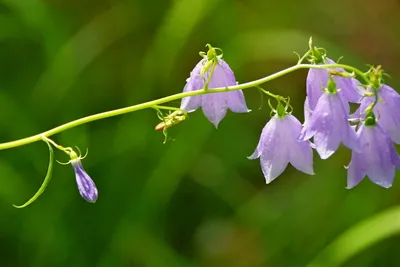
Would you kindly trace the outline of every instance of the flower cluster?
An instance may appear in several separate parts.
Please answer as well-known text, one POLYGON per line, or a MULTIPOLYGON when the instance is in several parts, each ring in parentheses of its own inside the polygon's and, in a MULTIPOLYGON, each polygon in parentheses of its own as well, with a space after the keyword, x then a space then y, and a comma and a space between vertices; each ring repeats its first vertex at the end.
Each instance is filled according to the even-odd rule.
MULTIPOLYGON (((383 187, 390 187, 393 181, 396 167, 400 169, 400 160, 393 143, 400 144, 400 95, 390 87, 382 83, 383 71, 379 68, 371 68, 364 76, 365 83, 359 83, 354 73, 348 73, 344 69, 335 67, 317 68, 321 64, 339 65, 325 56, 324 50, 311 47, 308 59, 313 65, 309 70, 306 82, 306 88, 307 96, 304 104, 305 120, 303 124, 289 112, 289 101, 281 98, 277 98, 278 104, 272 117, 263 128, 259 142, 254 152, 248 159, 260 158, 261 168, 267 183, 271 182, 285 170, 289 162, 297 169, 307 174, 314 174, 313 167, 313 147, 322 159, 326 159, 336 152, 341 144, 352 150, 352 158, 348 167, 347 188, 354 188, 367 174, 371 181, 383 187), (350 103, 355 103, 360 106, 354 114, 350 114, 350 103)), ((236 81, 233 73, 227 63, 210 47, 209 51, 195 67, 187 81, 184 92, 199 90, 208 90, 235 85, 236 81)), ((186 112, 192 112, 201 106, 206 117, 216 126, 225 115, 228 108, 235 112, 249 112, 241 90, 185 97, 182 101, 181 109, 186 112)))
POLYGON ((221 49, 208 45, 208 53, 200 52, 202 58, 189 75, 182 93, 125 108, 104 112, 86 117, 67 123, 35 136, 1 144, 0 150, 19 146, 41 140, 49 146, 50 160, 48 169, 44 182, 35 195, 24 204, 16 207, 23 208, 35 201, 45 189, 51 178, 54 154, 52 146, 66 153, 71 158, 67 164, 72 165, 80 195, 89 202, 94 203, 98 197, 97 186, 83 168, 81 161, 85 156, 78 155, 72 148, 59 145, 46 136, 51 135, 81 124, 147 108, 153 108, 161 121, 154 129, 163 131, 167 141, 167 130, 187 119, 188 114, 201 107, 206 118, 217 128, 229 109, 236 113, 249 113, 242 89, 254 87, 262 93, 276 100, 277 104, 274 108, 269 99, 268 103, 271 109, 271 118, 262 130, 260 139, 253 154, 247 158, 252 159, 260 158, 261 168, 267 183, 271 182, 283 173, 289 163, 298 170, 310 175, 314 175, 313 160, 313 148, 324 161, 332 156, 342 144, 352 151, 351 161, 347 167, 347 188, 352 188, 359 184, 367 175, 374 184, 387 188, 393 184, 396 168, 400 169, 400 158, 393 144, 400 144, 400 95, 392 88, 384 83, 385 74, 381 67, 372 67, 365 73, 351 66, 336 63, 326 56, 326 51, 322 48, 313 47, 311 38, 308 51, 301 57, 296 65, 257 80, 239 85, 232 70, 222 58, 221 49), (264 90, 260 85, 296 70, 309 68, 306 83, 306 97, 304 103, 304 122, 302 123, 291 114, 293 109, 289 99, 264 90), (180 108, 165 106, 161 104, 181 99, 180 108), (351 115, 350 104, 358 106, 357 110, 351 115), (302 63, 307 59, 311 64, 302 63))

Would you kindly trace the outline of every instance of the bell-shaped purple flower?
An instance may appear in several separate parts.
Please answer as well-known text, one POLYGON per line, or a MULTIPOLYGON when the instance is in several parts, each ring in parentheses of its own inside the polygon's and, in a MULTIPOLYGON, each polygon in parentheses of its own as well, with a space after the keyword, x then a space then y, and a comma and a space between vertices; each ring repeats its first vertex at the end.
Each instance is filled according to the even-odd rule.
POLYGON ((351 161, 348 167, 347 182, 347 188, 350 189, 357 185, 367 175, 372 182, 383 187, 387 188, 391 186, 393 182, 395 174, 395 167, 400 168, 400 161, 394 146, 387 132, 378 124, 371 126, 361 125, 356 134, 360 140, 361 150, 359 153, 353 150, 351 161))
MULTIPOLYGON (((240 90, 237 91, 214 93, 188 97, 183 98, 181 104, 181 109, 187 112, 194 112, 197 108, 202 107, 203 112, 209 121, 213 123, 217 127, 219 123, 225 116, 228 108, 233 112, 244 113, 251 111, 247 108, 243 92, 240 90)), ((211 74, 211 77, 208 84, 210 92, 213 88, 233 86, 236 85, 236 80, 234 74, 228 65, 224 60, 215 58, 212 63, 215 67, 210 67, 203 71, 206 64, 210 63, 208 59, 205 58, 200 61, 193 70, 189 78, 188 79, 183 91, 188 92, 203 89, 211 74)))
POLYGON ((312 114, 307 120, 302 131, 300 138, 304 141, 314 137, 315 148, 322 159, 326 159, 332 155, 338 148, 341 142, 350 149, 359 150, 359 144, 354 131, 351 127, 348 121, 348 115, 343 102, 338 94, 339 93, 333 93, 325 92, 319 99, 315 108, 312 112, 312 114))
POLYGON ((98 195, 98 191, 94 182, 84 170, 79 157, 70 160, 72 166, 73 166, 76 178, 76 180, 79 192, 82 197, 89 202, 93 203, 97 201, 98 195))
MULTIPOLYGON (((308 73, 306 81, 306 88, 309 104, 310 109, 314 110, 317 104, 318 100, 323 94, 323 89, 327 86, 330 76, 327 69, 313 69, 311 68, 308 73)), ((336 76, 332 78, 338 86, 336 87, 340 89, 339 94, 344 102, 349 102, 358 103, 361 98, 361 96, 357 89, 357 85, 360 83, 355 79, 351 78, 347 78, 336 76)), ((328 58, 326 60, 326 64, 334 64, 336 63, 332 60, 328 58)), ((337 71, 344 72, 344 70, 340 68, 336 68, 337 71)), ((347 112, 350 110, 346 110, 347 112)))
MULTIPOLYGON (((378 96, 380 100, 378 101, 373 110, 373 111, 378 117, 378 124, 382 126, 386 130, 390 136, 393 142, 400 145, 400 95, 391 87, 386 85, 382 85, 378 90, 378 96)), ((357 117, 361 118, 365 118, 365 111, 375 100, 375 96, 366 96, 362 99, 359 110, 355 113, 357 117)), ((371 89, 367 90, 368 93, 371 89)))
POLYGON ((297 169, 308 174, 314 174, 313 167, 313 155, 311 146, 309 141, 300 141, 298 140, 302 127, 301 123, 292 115, 287 115, 281 118, 276 115, 266 124, 267 125, 263 128, 259 142, 253 154, 248 159, 253 159, 260 158, 261 167, 267 183, 269 183, 281 174, 286 168, 289 162, 297 169))

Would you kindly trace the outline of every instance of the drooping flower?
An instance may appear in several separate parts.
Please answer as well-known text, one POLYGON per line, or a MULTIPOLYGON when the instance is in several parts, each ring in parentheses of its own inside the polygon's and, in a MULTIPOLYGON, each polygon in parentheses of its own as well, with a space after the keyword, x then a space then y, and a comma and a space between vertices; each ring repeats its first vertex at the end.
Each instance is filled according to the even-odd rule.
POLYGON ((313 156, 312 149, 308 141, 300 141, 298 140, 302 127, 301 123, 294 116, 289 114, 282 117, 275 115, 263 128, 259 142, 253 154, 248 159, 255 159, 260 157, 260 164, 267 183, 269 183, 281 174, 286 168, 289 162, 297 169, 308 174, 314 174, 313 167, 313 156))
MULTIPOLYGON (((318 100, 323 94, 323 89, 326 88, 328 82, 330 78, 330 75, 327 69, 315 69, 311 68, 308 73, 306 81, 306 88, 310 109, 314 110, 317 104, 318 100)), ((359 83, 356 79, 352 78, 347 78, 336 76, 332 78, 338 86, 336 87, 340 89, 339 94, 344 102, 350 102, 357 103, 361 100, 361 96, 357 89, 359 83)), ((326 58, 326 64, 336 64, 332 59, 326 58)), ((336 68, 337 71, 344 72, 344 70, 340 68, 336 68)))
MULTIPOLYGON (((228 108, 232 111, 238 113, 245 113, 250 111, 247 107, 242 90, 237 90, 235 91, 215 93, 186 97, 182 99, 181 105, 181 109, 187 112, 192 112, 201 107, 203 112, 209 121, 217 127, 226 114, 228 108)), ((211 91, 213 88, 233 86, 237 84, 234 74, 227 63, 219 57, 211 46, 207 56, 207 57, 203 59, 195 66, 188 79, 183 91, 186 92, 194 91, 203 89, 208 82, 207 88, 211 91)))
POLYGON ((77 156, 75 159, 72 155, 71 159, 72 158, 70 162, 74 169, 77 184, 79 192, 82 197, 89 202, 94 203, 95 203, 98 197, 98 191, 96 186, 92 179, 89 176, 85 171, 81 163, 81 158, 77 156))
POLYGON ((393 182, 395 174, 395 167, 400 168, 400 159, 388 134, 379 124, 374 122, 370 125, 366 124, 361 125, 357 132, 357 135, 360 141, 361 146, 361 150, 359 153, 353 150, 351 161, 348 167, 347 182, 347 187, 348 189, 352 188, 361 182, 366 174, 372 182, 383 187, 387 188, 391 186, 393 182))
POLYGON ((354 131, 348 121, 348 115, 344 106, 344 104, 338 93, 334 90, 330 92, 327 89, 319 99, 315 108, 312 112, 311 116, 307 119, 301 134, 300 138, 304 141, 314 137, 314 143, 317 151, 322 159, 326 159, 332 155, 338 148, 341 142, 350 149, 359 151, 359 144, 354 131))
MULTIPOLYGON (((373 111, 378 117, 378 124, 387 131, 393 142, 400 145, 400 96, 394 89, 387 85, 382 85, 377 91, 379 99, 374 108, 373 107, 373 111)), ((368 107, 375 101, 375 96, 371 96, 365 95, 361 101, 360 107, 358 111, 356 112, 356 116, 360 118, 365 118, 365 112, 368 107)), ((366 91, 372 93, 370 88, 366 91)))

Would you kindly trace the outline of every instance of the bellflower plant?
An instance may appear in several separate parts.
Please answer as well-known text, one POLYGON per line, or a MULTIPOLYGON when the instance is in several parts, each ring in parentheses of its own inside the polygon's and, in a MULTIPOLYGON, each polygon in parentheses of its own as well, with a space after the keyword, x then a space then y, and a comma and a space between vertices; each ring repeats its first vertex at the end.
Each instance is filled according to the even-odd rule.
POLYGON ((312 137, 314 137, 314 143, 317 151, 322 159, 326 159, 332 155, 338 148, 341 142, 351 149, 358 151, 359 149, 359 144, 354 131, 351 127, 348 121, 348 115, 346 110, 350 109, 343 106, 348 104, 343 102, 338 93, 335 82, 331 79, 329 79, 327 88, 319 99, 315 108, 312 112, 311 117, 306 116, 306 121, 300 137, 303 141, 308 140, 312 137))
POLYGON ((348 167, 347 188, 352 188, 358 184, 367 175, 372 182, 383 187, 387 188, 391 186, 393 182, 395 174, 395 167, 400 168, 400 159, 390 138, 387 132, 376 122, 374 114, 375 113, 369 112, 366 121, 360 127, 357 132, 357 134, 361 144, 361 151, 359 152, 353 151, 351 161, 348 167))
MULTIPOLYGON (((222 56, 218 56, 215 49, 210 46, 210 50, 208 51, 207 55, 203 54, 204 58, 197 64, 191 73, 184 88, 183 92, 189 92, 199 90, 213 90, 207 88, 215 88, 233 86, 237 84, 234 74, 227 63, 222 58, 222 56)), ((209 121, 217 127, 226 114, 228 107, 232 112, 245 113, 250 111, 247 107, 242 90, 236 90, 236 91, 217 93, 186 97, 182 99, 181 106, 182 111, 192 112, 201 107, 203 112, 209 121)))
POLYGON ((60 146, 49 137, 74 127, 90 122, 145 109, 154 109, 161 121, 154 129, 162 130, 167 140, 167 130, 187 120, 188 114, 201 107, 206 118, 217 127, 226 114, 228 109, 237 113, 249 113, 242 89, 257 88, 260 93, 276 100, 278 104, 276 108, 272 107, 268 99, 273 114, 262 130, 256 149, 249 159, 260 159, 261 168, 267 184, 283 173, 289 163, 299 170, 307 174, 313 175, 313 147, 322 159, 327 159, 336 151, 341 143, 352 150, 352 157, 348 167, 347 188, 353 188, 367 175, 371 181, 385 188, 390 187, 394 181, 395 169, 400 167, 400 160, 393 143, 400 144, 400 95, 389 86, 383 83, 384 72, 380 66, 372 67, 365 72, 349 65, 336 63, 327 57, 325 49, 313 46, 310 38, 309 49, 299 59, 295 65, 256 80, 241 84, 237 83, 234 74, 229 66, 216 51, 222 51, 208 44, 208 53, 200 53, 203 58, 191 72, 184 88, 183 92, 131 106, 103 112, 75 120, 36 135, 9 142, 0 143, 0 150, 18 147, 43 140, 49 148, 49 167, 43 183, 35 195, 24 204, 16 207, 21 208, 28 206, 43 193, 52 176, 54 156, 53 147, 68 154, 75 173, 76 182, 80 195, 89 202, 97 202, 98 192, 96 185, 83 168, 81 161, 84 157, 79 156, 72 148, 60 146), (301 69, 309 69, 306 81, 306 98, 304 102, 304 125, 292 114, 293 108, 289 103, 289 98, 264 90, 260 85, 301 69), (359 104, 358 111, 350 117, 350 103, 359 104), (181 100, 181 107, 168 106, 168 103, 181 100), (314 144, 309 141, 312 137, 314 144), (303 63, 306 59, 310 63, 303 63))
POLYGON ((308 141, 297 141, 302 128, 301 123, 292 115, 287 113, 286 110, 280 102, 275 113, 275 114, 265 126, 262 131, 259 142, 253 154, 247 158, 254 159, 260 158, 261 167, 267 184, 271 182, 285 170, 289 162, 297 169, 308 174, 314 174, 313 167, 313 158, 312 149, 308 141))

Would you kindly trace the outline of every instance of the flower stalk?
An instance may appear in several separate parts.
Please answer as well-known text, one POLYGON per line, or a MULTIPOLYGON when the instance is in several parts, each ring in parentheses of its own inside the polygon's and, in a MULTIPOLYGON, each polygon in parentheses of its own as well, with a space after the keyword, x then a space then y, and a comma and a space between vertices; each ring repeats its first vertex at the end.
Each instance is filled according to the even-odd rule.
POLYGON ((51 136, 72 128, 91 122, 107 118, 121 115, 153 107, 153 106, 160 105, 173 101, 181 99, 185 97, 219 93, 246 89, 259 86, 260 85, 301 69, 318 69, 341 68, 349 71, 354 72, 358 75, 368 84, 369 80, 363 72, 352 66, 341 64, 325 64, 321 65, 307 64, 298 64, 265 77, 249 82, 228 87, 210 88, 207 90, 201 90, 179 93, 158 99, 127 107, 99 113, 81 118, 64 124, 44 132, 32 136, 9 142, 1 143, 0 146, 0 150, 4 150, 21 146, 36 142, 41 141, 42 136, 50 137, 51 136))

